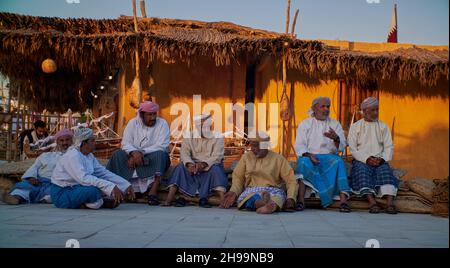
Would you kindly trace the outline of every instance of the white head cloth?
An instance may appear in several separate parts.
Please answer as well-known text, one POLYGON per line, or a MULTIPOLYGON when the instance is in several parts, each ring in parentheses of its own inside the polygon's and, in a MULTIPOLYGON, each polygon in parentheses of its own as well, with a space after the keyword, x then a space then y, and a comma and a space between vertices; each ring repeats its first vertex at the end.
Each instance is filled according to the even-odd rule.
POLYGON ((79 127, 81 126, 74 128, 73 145, 70 147, 79 149, 81 145, 82 142, 94 137, 94 134, 92 129, 84 127, 79 127))
POLYGON ((325 101, 331 104, 331 101, 329 97, 318 97, 314 99, 312 103, 311 107, 308 111, 308 115, 309 113, 310 117, 313 117, 314 115, 314 106, 323 101, 325 101))
POLYGON ((372 97, 368 97, 362 102, 360 106, 361 110, 364 110, 371 107, 377 107, 379 106, 379 102, 376 98, 372 97))

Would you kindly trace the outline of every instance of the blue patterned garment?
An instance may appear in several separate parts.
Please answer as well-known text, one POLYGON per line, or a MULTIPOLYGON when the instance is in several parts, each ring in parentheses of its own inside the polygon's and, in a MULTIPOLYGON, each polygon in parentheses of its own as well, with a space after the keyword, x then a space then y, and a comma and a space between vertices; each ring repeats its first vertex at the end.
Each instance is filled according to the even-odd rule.
POLYGON ((181 192, 189 196, 196 196, 198 192, 200 198, 207 198, 212 192, 215 188, 221 187, 226 190, 228 183, 228 179, 226 175, 222 164, 216 164, 212 166, 209 170, 203 171, 196 175, 191 175, 183 163, 179 163, 175 168, 170 179, 169 184, 170 186, 175 185, 178 187, 181 192))
POLYGON ((393 174, 393 172, 388 163, 384 163, 384 164, 378 167, 371 167, 366 164, 356 160, 354 160, 350 176, 351 178, 351 186, 352 190, 362 196, 370 193, 374 193, 380 186, 387 185, 392 185, 396 188, 398 188, 398 180, 393 174))
POLYGON ((23 198, 27 200, 28 202, 33 203, 39 203, 44 197, 45 196, 50 195, 50 193, 51 183, 49 179, 45 178, 38 177, 37 179, 40 183, 38 185, 34 185, 29 182, 28 178, 14 185, 13 189, 11 190, 11 194, 14 194, 14 190, 26 190, 29 194, 28 198, 21 196, 23 198))
POLYGON ((333 197, 338 195, 342 192, 348 195, 350 191, 347 174, 344 162, 340 156, 332 154, 317 154, 316 157, 321 163, 315 166, 308 157, 299 157, 296 172, 302 174, 304 180, 309 181, 319 193, 322 206, 326 207, 332 204, 333 200, 333 197))
POLYGON ((92 186, 87 186, 77 185, 65 187, 60 187, 52 183, 51 190, 51 197, 55 206, 58 208, 65 208, 76 209, 81 207, 81 205, 88 203, 93 203, 97 201, 102 198, 102 193, 98 187, 92 186))
POLYGON ((287 197, 286 192, 282 189, 267 186, 263 187, 256 186, 258 187, 249 187, 244 190, 238 198, 237 203, 239 204, 246 198, 250 195, 254 196, 255 194, 261 195, 262 192, 266 192, 270 193, 271 197, 278 197, 279 200, 283 203, 284 203, 287 197))

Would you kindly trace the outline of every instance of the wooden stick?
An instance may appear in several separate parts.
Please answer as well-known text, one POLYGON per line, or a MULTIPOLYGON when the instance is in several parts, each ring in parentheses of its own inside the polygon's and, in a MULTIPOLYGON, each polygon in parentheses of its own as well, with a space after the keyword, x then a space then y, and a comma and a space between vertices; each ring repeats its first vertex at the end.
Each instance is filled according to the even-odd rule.
POLYGON ((145 6, 145 0, 140 0, 140 4, 141 14, 143 18, 147 18, 145 6))
MULTIPOLYGON (((135 79, 139 80, 140 82, 140 68, 139 51, 138 42, 136 38, 136 43, 135 58, 136 62, 135 63, 136 75, 135 79)), ((135 32, 137 33, 139 32, 138 27, 137 17, 136 12, 136 1, 134 0, 132 0, 133 10, 134 24, 135 32)), ((138 85, 137 100, 138 101, 137 105, 141 102, 142 98, 142 87, 138 85)))
POLYGON ((134 29, 137 34, 138 31, 137 17, 136 14, 136 0, 131 0, 132 2, 133 11, 134 25, 134 29))
POLYGON ((287 8, 286 13, 286 28, 285 33, 288 34, 289 32, 290 16, 290 10, 291 0, 288 0, 287 8))
POLYGON ((295 31, 297 20, 299 13, 299 9, 296 10, 296 11, 292 25, 291 32, 292 37, 295 37, 295 31))

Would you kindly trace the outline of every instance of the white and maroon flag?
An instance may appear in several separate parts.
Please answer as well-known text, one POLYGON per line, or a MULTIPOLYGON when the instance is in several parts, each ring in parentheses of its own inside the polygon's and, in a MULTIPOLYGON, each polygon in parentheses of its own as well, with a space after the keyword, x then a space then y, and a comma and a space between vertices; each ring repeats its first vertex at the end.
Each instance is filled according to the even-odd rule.
POLYGON ((387 41, 389 43, 398 43, 398 36, 397 17, 397 6, 395 3, 394 8, 393 14, 392 16, 390 28, 387 41))

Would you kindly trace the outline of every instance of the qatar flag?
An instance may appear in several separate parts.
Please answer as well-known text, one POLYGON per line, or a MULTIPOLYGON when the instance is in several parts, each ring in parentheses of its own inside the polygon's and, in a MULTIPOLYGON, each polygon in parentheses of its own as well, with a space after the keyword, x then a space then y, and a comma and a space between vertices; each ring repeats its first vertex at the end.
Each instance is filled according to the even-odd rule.
POLYGON ((397 6, 395 3, 394 8, 393 14, 392 16, 390 28, 387 41, 389 43, 398 43, 398 36, 397 17, 397 6))

